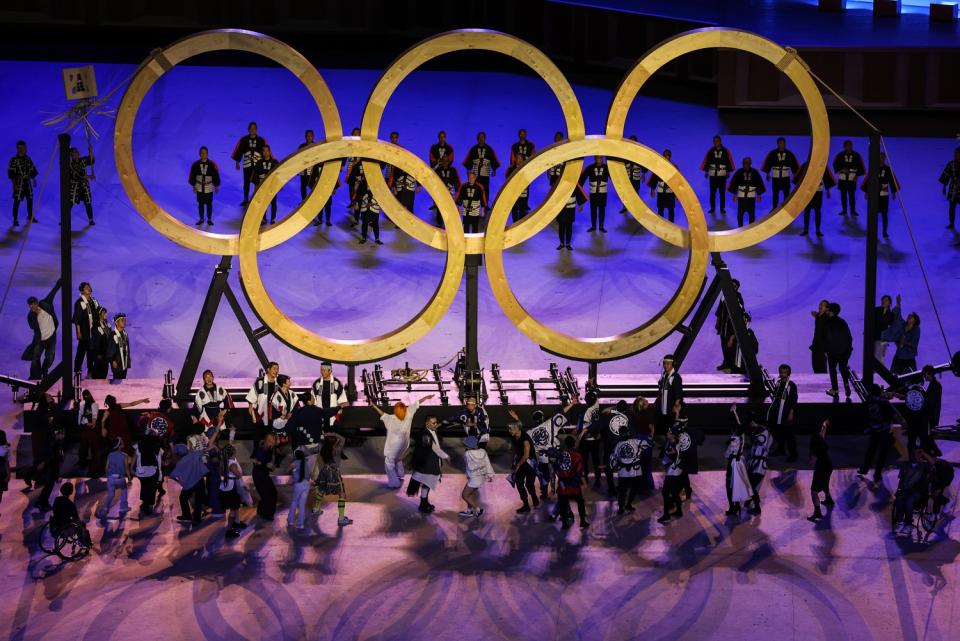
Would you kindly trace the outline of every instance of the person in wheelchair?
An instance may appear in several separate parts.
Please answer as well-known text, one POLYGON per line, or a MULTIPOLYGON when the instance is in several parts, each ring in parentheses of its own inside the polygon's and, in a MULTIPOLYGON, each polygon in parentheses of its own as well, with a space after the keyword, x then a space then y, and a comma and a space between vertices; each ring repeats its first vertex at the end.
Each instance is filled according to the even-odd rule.
POLYGON ((61 485, 60 494, 55 500, 52 507, 52 513, 44 529, 49 531, 46 537, 41 532, 40 546, 43 551, 49 554, 55 554, 67 561, 76 560, 87 554, 92 546, 92 540, 86 527, 80 519, 75 505, 71 498, 74 488, 73 483, 67 482, 61 485))
POLYGON ((71 498, 74 490, 73 484, 69 482, 64 482, 60 488, 60 495, 54 500, 53 505, 52 513, 49 521, 52 534, 56 535, 63 531, 67 526, 80 521, 78 512, 74 502, 71 498))
POLYGON ((921 448, 917 447, 911 452, 909 460, 901 463, 898 487, 894 503, 895 513, 897 517, 894 529, 896 535, 909 534, 913 528, 913 516, 916 509, 927 499, 934 467, 936 461, 921 448))

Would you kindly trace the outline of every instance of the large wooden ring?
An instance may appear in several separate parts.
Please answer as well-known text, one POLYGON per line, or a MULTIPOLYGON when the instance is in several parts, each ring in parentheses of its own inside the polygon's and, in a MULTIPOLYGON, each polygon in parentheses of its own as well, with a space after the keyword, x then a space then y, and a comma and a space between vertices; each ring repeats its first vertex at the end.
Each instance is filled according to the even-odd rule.
MULTIPOLYGON (((298 351, 314 357, 345 363, 358 363, 382 360, 398 354, 427 333, 442 319, 458 292, 464 267, 466 241, 457 207, 442 180, 426 163, 404 148, 380 141, 368 141, 355 137, 343 137, 337 140, 318 143, 298 150, 271 172, 256 192, 244 216, 239 237, 239 255, 241 282, 251 307, 260 319, 279 339, 298 351), (286 183, 306 167, 349 157, 360 157, 390 164, 410 174, 434 197, 449 235, 446 245, 446 260, 442 280, 428 303, 413 319, 395 330, 377 337, 365 339, 341 340, 323 337, 299 325, 280 310, 265 289, 259 270, 257 258, 260 245, 258 239, 261 220, 271 200, 286 183)), ((383 209, 393 221, 392 212, 383 209)))
MULTIPOLYGON (((623 138, 625 122, 629 109, 642 86, 658 69, 682 55, 707 48, 726 48, 746 51, 762 57, 777 66, 794 84, 802 97, 810 120, 811 140, 808 169, 795 191, 772 213, 745 227, 709 233, 709 252, 718 252, 738 250, 757 244, 783 230, 798 216, 813 197, 823 177, 828 158, 830 139, 828 116, 821 93, 806 66, 796 54, 765 38, 748 32, 719 28, 705 28, 681 34, 662 43, 641 58, 622 81, 609 109, 606 131, 607 138, 623 138)), ((677 246, 686 247, 692 243, 690 231, 659 216, 643 202, 630 182, 624 164, 612 161, 609 166, 611 180, 625 206, 639 223, 663 240, 677 246)))
MULTIPOLYGON (((697 300, 705 279, 708 259, 708 236, 706 220, 699 202, 691 186, 672 163, 648 147, 632 141, 595 136, 588 136, 581 140, 559 143, 546 148, 530 159, 505 182, 491 212, 484 246, 485 264, 491 289, 507 318, 532 340, 551 353, 574 360, 601 361, 621 358, 635 354, 657 343, 668 335, 684 318, 697 300), (641 164, 653 171, 665 181, 677 196, 689 219, 690 255, 682 283, 673 297, 653 319, 623 334, 594 338, 578 338, 551 328, 534 318, 519 302, 509 286, 503 265, 504 225, 514 200, 534 179, 552 166, 577 158, 582 158, 595 155, 606 156, 641 164)), ((542 210, 534 214, 545 218, 551 216, 550 212, 542 210)))
MULTIPOLYGON (((140 66, 125 92, 117 113, 114 138, 115 161, 120 180, 136 211, 156 230, 179 245, 195 251, 218 255, 236 255, 239 250, 239 236, 234 234, 218 234, 200 230, 181 222, 157 203, 146 190, 134 164, 132 142, 135 119, 146 94, 157 80, 182 61, 203 53, 226 50, 244 51, 261 55, 285 67, 301 80, 315 102, 321 114, 326 139, 342 137, 342 126, 336 104, 324 80, 310 62, 287 44, 263 34, 244 30, 223 29, 195 34, 182 39, 161 50, 154 51, 140 66)), ((288 216, 256 236, 258 249, 267 249, 286 241, 308 225, 335 189, 340 163, 330 163, 322 168, 316 187, 309 197, 288 216)))
MULTIPOLYGON (((504 54, 526 65, 543 79, 556 96, 562 111, 569 140, 582 139, 586 131, 580 105, 570 84, 556 65, 542 52, 531 44, 508 34, 487 30, 466 29, 440 34, 418 43, 398 57, 385 71, 374 88, 366 104, 361 125, 361 137, 367 140, 378 140, 381 121, 386 104, 404 78, 423 64, 443 54, 466 50, 483 50, 504 54)), ((532 237, 550 222, 560 210, 579 179, 582 168, 582 159, 566 165, 560 179, 546 199, 537 209, 507 228, 505 247, 512 247, 532 237)), ((394 215, 392 219, 407 233, 418 240, 437 249, 444 250, 447 242, 445 231, 420 219, 402 205, 390 191, 378 167, 366 162, 363 167, 367 183, 378 202, 394 215)), ((467 254, 483 254, 484 234, 467 234, 467 254)))

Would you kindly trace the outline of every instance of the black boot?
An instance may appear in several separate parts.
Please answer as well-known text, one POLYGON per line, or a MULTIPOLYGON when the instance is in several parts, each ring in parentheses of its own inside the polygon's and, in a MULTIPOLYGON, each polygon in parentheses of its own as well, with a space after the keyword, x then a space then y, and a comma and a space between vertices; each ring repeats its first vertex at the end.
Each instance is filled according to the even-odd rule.
POLYGON ((421 497, 420 502, 418 509, 420 512, 428 514, 433 512, 434 508, 428 501, 426 497, 421 497))

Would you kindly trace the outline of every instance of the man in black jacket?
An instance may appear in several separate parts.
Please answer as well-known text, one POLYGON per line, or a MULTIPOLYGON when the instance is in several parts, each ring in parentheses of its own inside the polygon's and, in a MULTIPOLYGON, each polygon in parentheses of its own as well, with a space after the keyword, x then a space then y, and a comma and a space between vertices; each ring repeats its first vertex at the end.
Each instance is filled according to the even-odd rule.
POLYGON ((830 375, 831 387, 826 393, 835 398, 839 398, 837 372, 838 366, 843 379, 846 399, 849 400, 851 395, 849 380, 850 375, 848 361, 852 353, 853 345, 852 336, 848 324, 839 316, 841 308, 839 304, 831 302, 828 306, 828 317, 825 326, 824 338, 830 375))
POLYGON ((52 302, 58 288, 55 287, 44 299, 40 300, 33 296, 28 298, 29 311, 27 317, 28 324, 33 333, 33 337, 31 342, 21 355, 21 360, 31 361, 30 374, 30 380, 40 380, 45 377, 54 360, 56 343, 56 330, 58 326, 58 319, 52 302))
POLYGON ((73 373, 79 373, 86 355, 88 377, 92 377, 92 373, 94 362, 94 353, 92 347, 92 332, 99 323, 99 304, 92 295, 93 290, 89 282, 80 282, 79 289, 80 295, 74 304, 72 318, 77 340, 77 349, 74 361, 73 373))
POLYGON ((659 380, 656 406, 662 433, 665 433, 673 425, 674 417, 673 409, 677 401, 683 401, 683 394, 682 379, 680 375, 674 368, 674 354, 667 354, 662 361, 663 372, 659 380))

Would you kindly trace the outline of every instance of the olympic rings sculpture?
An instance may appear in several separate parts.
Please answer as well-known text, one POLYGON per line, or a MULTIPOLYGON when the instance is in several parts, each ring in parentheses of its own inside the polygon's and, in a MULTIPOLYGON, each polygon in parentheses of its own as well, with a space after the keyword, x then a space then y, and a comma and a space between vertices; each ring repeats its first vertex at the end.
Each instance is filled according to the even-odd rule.
POLYGON ((424 336, 444 316, 459 289, 466 254, 483 254, 493 294, 511 323, 549 352, 575 360, 600 361, 621 358, 643 351, 666 337, 689 312, 696 301, 705 278, 709 252, 743 249, 763 241, 789 226, 815 194, 828 162, 829 124, 823 99, 808 69, 795 53, 753 33, 721 28, 705 28, 677 35, 642 56, 622 82, 609 108, 605 136, 587 136, 580 106, 569 83, 547 56, 528 43, 507 34, 483 30, 458 30, 427 39, 406 51, 381 75, 364 108, 360 137, 344 136, 336 105, 322 77, 304 57, 284 43, 263 34, 240 30, 218 30, 194 34, 152 54, 141 64, 122 98, 115 127, 115 155, 120 181, 139 214, 160 233, 186 248, 210 254, 239 256, 241 280, 249 302, 261 321, 289 346, 311 356, 346 363, 372 362, 396 355, 424 336), (250 201, 238 235, 215 234, 186 226, 162 208, 146 191, 133 163, 132 140, 135 117, 148 90, 161 76, 188 57, 219 50, 239 50, 260 54, 284 66, 302 80, 321 113, 326 139, 293 152, 272 171, 250 201), (707 48, 730 48, 754 53, 777 66, 796 86, 806 107, 812 129, 808 168, 799 185, 775 211, 751 225, 731 231, 710 232, 698 198, 677 167, 654 150, 623 137, 627 112, 646 80, 661 67, 683 54, 707 48), (405 77, 422 64, 445 53, 474 49, 501 53, 522 62, 543 78, 559 101, 567 129, 567 140, 541 149, 509 176, 494 200, 485 234, 465 234, 454 199, 434 171, 412 152, 379 139, 379 126, 387 101, 405 77), (279 245, 303 229, 332 194, 343 158, 361 157, 371 192, 389 218, 408 235, 447 254, 442 280, 425 308, 403 326, 376 338, 331 340, 299 325, 277 307, 263 285, 257 262, 257 252, 279 245), (548 225, 561 210, 578 182, 584 156, 608 156, 612 183, 632 217, 662 240, 690 250, 683 281, 671 299, 653 319, 621 335, 581 339, 558 331, 533 318, 517 300, 506 280, 502 251, 528 239, 548 225), (631 187, 623 161, 641 164, 665 181, 678 198, 689 222, 686 229, 657 216, 631 187), (433 198, 446 229, 429 224, 404 208, 389 190, 379 169, 382 162, 411 174, 433 198), (298 171, 321 163, 320 180, 311 195, 275 227, 261 228, 260 222, 272 198, 298 171), (538 176, 559 163, 565 165, 560 178, 540 207, 507 227, 508 213, 523 190, 538 176))

